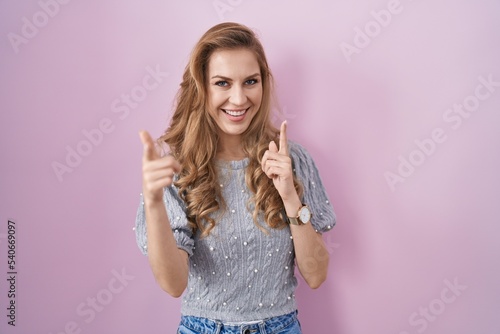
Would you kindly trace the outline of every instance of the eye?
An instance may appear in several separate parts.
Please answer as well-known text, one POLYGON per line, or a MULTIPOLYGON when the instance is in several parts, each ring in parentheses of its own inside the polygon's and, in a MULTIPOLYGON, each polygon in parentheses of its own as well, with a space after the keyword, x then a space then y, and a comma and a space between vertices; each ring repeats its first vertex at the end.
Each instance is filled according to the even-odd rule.
POLYGON ((216 86, 225 87, 229 85, 227 81, 222 80, 220 81, 215 82, 215 84, 216 86))
POLYGON ((250 79, 246 81, 245 84, 250 85, 254 85, 259 82, 258 81, 257 79, 256 79, 250 79))

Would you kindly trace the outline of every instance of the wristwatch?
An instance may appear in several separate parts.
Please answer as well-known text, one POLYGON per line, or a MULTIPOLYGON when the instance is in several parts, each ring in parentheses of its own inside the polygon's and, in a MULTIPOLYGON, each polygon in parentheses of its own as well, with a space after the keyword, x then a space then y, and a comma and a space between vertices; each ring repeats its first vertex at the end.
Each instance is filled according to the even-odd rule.
POLYGON ((296 217, 288 217, 289 224, 294 225, 303 225, 309 223, 312 216, 312 214, 308 206, 304 204, 302 204, 302 205, 299 209, 296 217))

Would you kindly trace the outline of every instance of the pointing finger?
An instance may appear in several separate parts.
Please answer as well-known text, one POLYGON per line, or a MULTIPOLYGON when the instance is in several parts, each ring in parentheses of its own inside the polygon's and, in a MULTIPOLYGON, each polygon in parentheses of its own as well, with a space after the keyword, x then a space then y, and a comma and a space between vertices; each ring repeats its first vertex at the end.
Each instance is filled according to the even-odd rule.
POLYGON ((280 132, 279 149, 279 153, 288 155, 288 146, 286 130, 287 130, 287 121, 285 120, 281 125, 280 132))
POLYGON ((139 134, 142 142, 144 146, 144 150, 143 157, 146 160, 155 160, 159 158, 160 157, 157 151, 156 150, 153 140, 150 135, 147 131, 140 131, 139 134))

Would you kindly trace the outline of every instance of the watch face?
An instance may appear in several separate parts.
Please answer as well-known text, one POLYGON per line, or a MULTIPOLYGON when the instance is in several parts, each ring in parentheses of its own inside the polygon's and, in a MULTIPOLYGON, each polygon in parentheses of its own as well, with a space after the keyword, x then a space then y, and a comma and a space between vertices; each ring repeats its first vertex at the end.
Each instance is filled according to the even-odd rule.
POLYGON ((299 217, 302 223, 307 223, 309 222, 311 217, 311 213, 308 207, 302 207, 300 211, 299 217))

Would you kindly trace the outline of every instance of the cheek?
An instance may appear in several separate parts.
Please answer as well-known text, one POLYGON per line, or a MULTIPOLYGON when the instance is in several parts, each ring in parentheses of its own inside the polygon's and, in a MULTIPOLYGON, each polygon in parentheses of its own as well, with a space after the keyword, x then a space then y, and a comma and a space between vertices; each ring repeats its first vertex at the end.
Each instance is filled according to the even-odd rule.
POLYGON ((245 94, 246 94, 247 98, 251 100, 254 103, 256 103, 262 100, 262 95, 263 93, 262 86, 258 87, 252 87, 252 88, 247 90, 245 94))
POLYGON ((218 107, 215 96, 210 92, 208 92, 209 96, 208 95, 207 106, 207 111, 209 115, 213 118, 215 118, 217 114, 218 107))
POLYGON ((263 94, 262 93, 262 89, 255 90, 252 95, 252 100, 256 105, 260 106, 262 99, 263 94))
POLYGON ((212 92, 214 91, 210 92, 209 105, 210 105, 212 109, 218 109, 226 100, 225 94, 222 92, 212 92))

